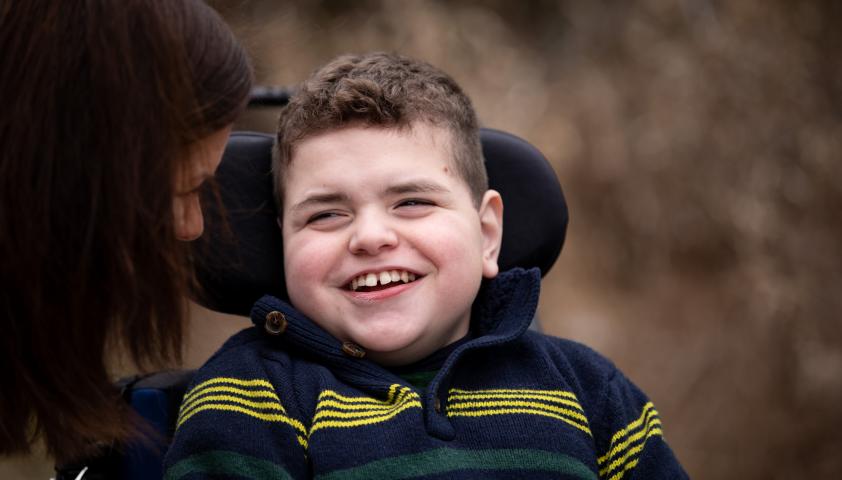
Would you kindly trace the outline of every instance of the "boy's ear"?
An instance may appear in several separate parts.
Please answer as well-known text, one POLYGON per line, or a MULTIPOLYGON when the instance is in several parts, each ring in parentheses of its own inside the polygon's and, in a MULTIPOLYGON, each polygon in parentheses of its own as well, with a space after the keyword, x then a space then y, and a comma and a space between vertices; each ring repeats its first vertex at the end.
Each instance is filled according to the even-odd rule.
POLYGON ((480 222, 483 241, 482 254, 483 252, 483 277, 488 278, 494 278, 497 274, 499 270, 497 262, 501 248, 503 228, 503 203, 501 195, 496 190, 488 190, 484 195, 478 211, 480 222))

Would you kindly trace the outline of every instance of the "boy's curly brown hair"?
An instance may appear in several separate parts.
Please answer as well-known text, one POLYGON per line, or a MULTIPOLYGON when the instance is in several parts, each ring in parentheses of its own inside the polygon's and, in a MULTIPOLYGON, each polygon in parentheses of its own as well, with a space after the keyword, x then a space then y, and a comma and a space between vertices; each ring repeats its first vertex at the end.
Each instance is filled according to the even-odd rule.
POLYGON ((469 98, 451 77, 428 63, 396 54, 378 52, 361 55, 341 55, 317 70, 302 83, 280 115, 273 162, 273 171, 277 200, 280 206, 283 196, 285 170, 291 162, 296 145, 306 138, 329 131, 355 125, 401 129, 411 129, 416 122, 424 122, 450 132, 454 168, 466 183, 477 207, 489 186, 481 149, 477 117, 469 98))

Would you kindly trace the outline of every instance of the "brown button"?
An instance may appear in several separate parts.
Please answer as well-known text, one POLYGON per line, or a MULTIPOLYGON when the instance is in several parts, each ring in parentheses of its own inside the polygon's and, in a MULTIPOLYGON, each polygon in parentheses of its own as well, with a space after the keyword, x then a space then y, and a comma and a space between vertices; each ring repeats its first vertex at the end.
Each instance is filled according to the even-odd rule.
POLYGON ((344 342, 342 346, 342 351, 347 355, 356 358, 363 358, 366 354, 365 350, 360 347, 360 346, 350 342, 344 342))
POLYGON ((278 311, 271 311, 266 316, 266 320, 264 324, 264 328, 266 332, 272 335, 280 335, 285 331, 288 325, 288 322, 284 314, 278 311))
POLYGON ((437 397, 435 397, 434 402, 434 408, 437 413, 441 413, 442 408, 441 407, 441 403, 439 398, 437 397))

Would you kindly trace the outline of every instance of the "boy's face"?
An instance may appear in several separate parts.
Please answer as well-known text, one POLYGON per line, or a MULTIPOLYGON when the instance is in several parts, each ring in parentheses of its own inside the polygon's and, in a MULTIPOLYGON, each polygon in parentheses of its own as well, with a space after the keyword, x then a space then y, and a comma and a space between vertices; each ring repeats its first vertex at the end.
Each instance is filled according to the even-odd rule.
POLYGON ((477 210, 465 182, 454 171, 448 131, 417 122, 412 130, 401 131, 374 127, 351 127, 307 138, 296 146, 285 176, 285 196, 283 200, 283 237, 287 289, 293 305, 341 341, 352 341, 367 350, 367 357, 387 366, 411 363, 464 336, 468 330, 471 306, 483 277, 495 277, 502 230, 502 202, 498 193, 488 190, 477 210))

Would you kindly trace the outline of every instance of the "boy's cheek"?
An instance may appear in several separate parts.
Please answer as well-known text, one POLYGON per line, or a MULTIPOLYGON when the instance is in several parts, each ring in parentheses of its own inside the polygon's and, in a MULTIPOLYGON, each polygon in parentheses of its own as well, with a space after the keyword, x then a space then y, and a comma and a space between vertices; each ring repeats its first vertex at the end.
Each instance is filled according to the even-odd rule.
POLYGON ((284 255, 285 271, 288 283, 291 281, 298 282, 316 277, 334 267, 337 248, 331 248, 328 242, 321 240, 316 236, 303 235, 288 239, 284 239, 284 255))

